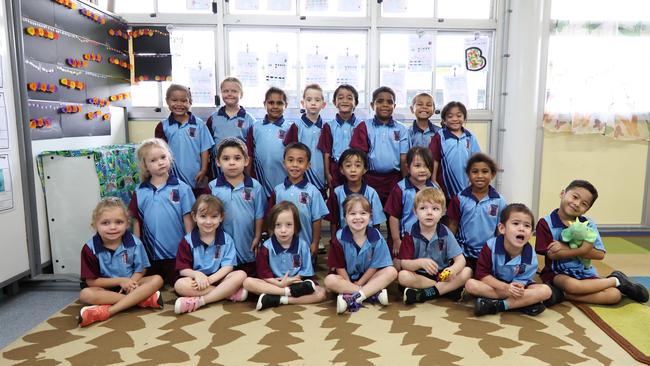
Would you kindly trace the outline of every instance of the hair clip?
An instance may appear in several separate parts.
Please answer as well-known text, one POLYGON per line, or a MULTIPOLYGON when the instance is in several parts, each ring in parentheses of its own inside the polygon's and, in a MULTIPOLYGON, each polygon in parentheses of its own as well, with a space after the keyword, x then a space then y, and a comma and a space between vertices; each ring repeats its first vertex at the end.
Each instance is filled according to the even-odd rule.
POLYGON ((25 27, 25 31, 28 35, 32 36, 45 38, 51 40, 57 40, 59 37, 58 33, 51 31, 45 29, 40 27, 36 28, 31 26, 26 28, 25 27))
POLYGON ((78 113, 82 111, 82 109, 81 105, 67 105, 65 106, 61 106, 58 110, 59 113, 70 114, 78 113))
POLYGON ((87 120, 92 120, 96 118, 101 116, 101 114, 102 114, 100 110, 96 110, 98 111, 88 112, 85 115, 85 116, 87 120))
POLYGON ((70 9, 76 9, 76 3, 70 0, 51 0, 70 9))
POLYGON ((77 68, 87 67, 88 66, 88 62, 85 60, 80 60, 72 58, 67 58, 66 61, 67 64, 72 67, 77 68))
POLYGON ((79 12, 83 15, 97 23, 102 24, 102 25, 106 23, 106 19, 98 14, 91 11, 87 9, 79 9, 79 12))
POLYGON ((75 80, 69 80, 65 78, 61 78, 63 79, 59 79, 60 84, 69 88, 70 89, 75 89, 82 90, 85 88, 85 84, 83 82, 75 80))
POLYGON ((130 93, 120 93, 118 94, 117 94, 109 96, 109 100, 111 101, 115 101, 127 99, 130 97, 130 93))
POLYGON ((51 120, 48 118, 39 118, 37 119, 30 119, 30 129, 50 128, 51 126, 51 120))

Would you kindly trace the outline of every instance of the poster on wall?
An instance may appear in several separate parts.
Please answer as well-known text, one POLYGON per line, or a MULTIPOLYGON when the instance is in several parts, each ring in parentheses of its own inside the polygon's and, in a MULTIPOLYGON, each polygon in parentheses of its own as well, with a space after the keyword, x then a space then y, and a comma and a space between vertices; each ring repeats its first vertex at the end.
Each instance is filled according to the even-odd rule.
POLYGON ((0 149, 9 149, 9 134, 8 125, 7 112, 5 102, 4 93, 0 92, 0 149))
POLYGON ((444 76, 443 97, 443 104, 446 104, 452 101, 459 101, 465 105, 469 105, 468 88, 466 75, 457 75, 455 76, 444 76))
POLYGON ((316 54, 308 54, 306 57, 306 71, 305 76, 307 84, 315 83, 322 86, 327 84, 327 56, 316 54))
POLYGON ((421 32, 418 34, 413 34, 409 36, 408 70, 408 71, 421 72, 431 72, 433 69, 433 33, 428 33, 421 32))
POLYGON ((465 53, 464 57, 466 70, 475 72, 483 70, 489 64, 489 42, 488 37, 482 37, 477 36, 464 39, 464 45, 465 53))
POLYGON ((288 56, 286 52, 279 52, 277 53, 269 53, 267 57, 267 63, 266 74, 265 78, 268 85, 282 88, 285 86, 287 74, 287 68, 288 56))
POLYGON ((214 76, 210 69, 204 68, 199 64, 198 66, 189 69, 189 79, 190 81, 189 86, 192 94, 193 104, 211 104, 215 102, 213 97, 214 93, 213 86, 214 88, 214 76))
POLYGON ((396 69, 388 69, 382 70, 381 79, 382 85, 389 85, 394 91, 396 95, 396 104, 401 105, 406 104, 406 96, 407 94, 405 86, 405 82, 406 74, 404 69, 396 69))
POLYGON ((358 83, 358 72, 359 68, 358 57, 354 55, 340 55, 337 57, 336 68, 336 84, 338 85, 342 84, 357 85, 358 83))
POLYGON ((14 206, 14 200, 12 186, 12 181, 9 156, 8 154, 0 154, 0 212, 6 211, 12 209, 14 206))

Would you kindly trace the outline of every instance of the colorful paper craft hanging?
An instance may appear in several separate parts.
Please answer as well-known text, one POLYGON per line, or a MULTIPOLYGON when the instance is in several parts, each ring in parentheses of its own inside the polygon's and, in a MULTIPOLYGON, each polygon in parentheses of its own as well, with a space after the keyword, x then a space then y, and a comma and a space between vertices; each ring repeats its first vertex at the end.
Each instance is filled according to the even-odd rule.
POLYGON ((79 105, 67 105, 59 108, 58 111, 59 113, 70 114, 78 113, 82 111, 82 107, 79 105))
POLYGON ((77 68, 84 68, 88 66, 88 62, 86 60, 82 60, 71 58, 67 58, 66 61, 67 64, 72 67, 77 68))
POLYGON ((115 101, 124 100, 129 98, 130 97, 130 93, 121 93, 117 94, 109 96, 109 100, 114 102, 115 101))
POLYGON ((105 100, 107 99, 103 99, 96 97, 92 97, 94 98, 89 98, 85 101, 89 104, 91 104, 103 107, 109 105, 109 101, 105 100))
POLYGON ((41 27, 33 27, 32 26, 25 28, 26 35, 27 34, 31 36, 45 38, 51 40, 57 40, 59 37, 58 33, 51 31, 48 30, 41 27))
POLYGON ((76 9, 76 3, 70 0, 51 0, 60 5, 62 5, 70 9, 76 9))
POLYGON ((102 24, 102 25, 106 23, 106 19, 102 16, 87 9, 79 9, 79 12, 83 15, 97 23, 102 24))
POLYGON ((28 82, 28 89, 31 91, 38 92, 51 93, 55 93, 58 89, 57 85, 45 83, 30 82, 29 84, 28 82))
POLYGON ((117 65, 123 68, 130 69, 131 67, 131 65, 125 61, 113 56, 112 56, 107 60, 112 64, 117 65))
POLYGON ((85 84, 83 82, 75 80, 69 80, 65 78, 61 78, 63 79, 59 79, 60 84, 67 87, 67 88, 72 89, 82 90, 85 88, 85 84))
POLYGON ((109 114, 111 113, 107 113, 103 115, 102 114, 102 119, 106 121, 110 120, 111 115, 109 114))
POLYGON ((51 126, 51 120, 48 118, 39 118, 37 119, 30 119, 30 129, 50 128, 51 126))
POLYGON ((84 60, 99 62, 101 62, 102 58, 101 54, 87 53, 83 55, 84 60))
POLYGON ((87 112, 85 116, 87 120, 92 120, 97 118, 101 116, 102 114, 100 110, 96 110, 98 111, 88 112, 87 112))
POLYGON ((109 35, 112 36, 123 38, 123 39, 128 40, 131 34, 129 31, 128 31, 109 29, 108 32, 109 35))
POLYGON ((131 33, 132 38, 136 38, 141 37, 147 35, 145 36, 153 37, 155 33, 166 37, 170 35, 169 34, 155 29, 142 28, 142 29, 133 30, 131 33))

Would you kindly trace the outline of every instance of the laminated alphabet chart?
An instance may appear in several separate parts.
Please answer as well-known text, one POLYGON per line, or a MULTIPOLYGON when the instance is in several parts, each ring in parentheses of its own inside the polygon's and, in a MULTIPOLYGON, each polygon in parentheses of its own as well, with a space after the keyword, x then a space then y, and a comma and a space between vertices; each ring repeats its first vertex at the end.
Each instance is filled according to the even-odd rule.
POLYGON ((288 56, 286 52, 280 52, 276 53, 269 53, 267 57, 267 65, 265 78, 268 85, 282 88, 285 86, 287 74, 287 68, 288 56))

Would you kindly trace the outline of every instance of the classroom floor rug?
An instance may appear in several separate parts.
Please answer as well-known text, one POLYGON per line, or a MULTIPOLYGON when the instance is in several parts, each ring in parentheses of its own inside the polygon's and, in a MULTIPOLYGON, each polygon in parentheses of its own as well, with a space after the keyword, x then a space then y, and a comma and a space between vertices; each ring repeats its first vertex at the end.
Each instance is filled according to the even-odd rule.
MULTIPOLYGON (((166 290, 163 295, 166 303, 163 310, 132 309, 103 322, 79 329, 76 317, 81 305, 75 301, 0 351, 0 365, 151 365, 173 364, 188 365, 461 365, 640 365, 644 359, 633 359, 630 350, 615 343, 618 334, 641 350, 646 348, 635 340, 647 341, 648 335, 626 333, 629 324, 640 321, 635 312, 646 305, 623 303, 619 306, 590 309, 614 330, 616 334, 599 329, 597 318, 585 313, 569 302, 559 304, 534 318, 515 312, 473 317, 473 301, 453 302, 445 298, 409 307, 401 303, 396 287, 391 286, 389 306, 370 305, 353 314, 337 315, 333 299, 318 305, 284 306, 259 312, 254 309, 254 302, 212 304, 189 314, 175 315, 172 308, 176 295, 166 290), (622 324, 620 313, 632 320, 622 324)), ((600 273, 606 275, 612 270, 605 262, 597 265, 600 273)))

